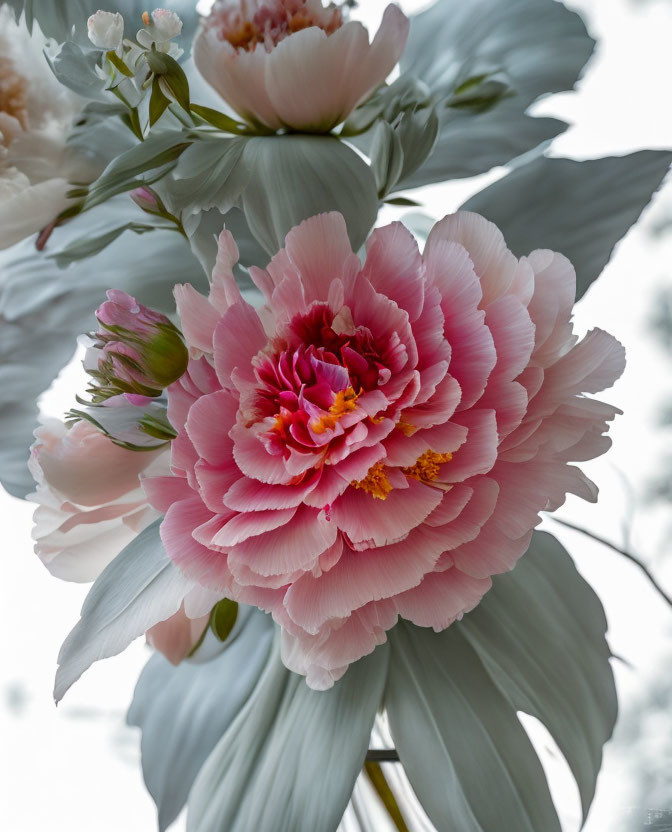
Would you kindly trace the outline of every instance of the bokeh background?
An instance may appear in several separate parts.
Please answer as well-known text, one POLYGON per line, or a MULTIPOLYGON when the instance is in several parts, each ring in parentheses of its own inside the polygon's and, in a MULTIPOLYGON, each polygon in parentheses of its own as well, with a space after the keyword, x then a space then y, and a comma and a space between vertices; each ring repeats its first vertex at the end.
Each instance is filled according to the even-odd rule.
MULTIPOLYGON (((50 696, 58 647, 76 619, 87 588, 55 581, 33 554, 30 536, 32 507, 0 491, 0 629, 0 829, 4 832, 147 832, 155 828, 155 808, 140 778, 138 732, 123 723, 136 678, 150 653, 139 640, 121 656, 95 665, 55 709, 50 696)), ((624 410, 612 431, 615 447, 607 457, 584 466, 602 490, 598 506, 586 506, 572 496, 557 515, 643 560, 672 595, 672 184, 668 182, 616 251, 613 260, 576 309, 575 320, 580 333, 596 325, 614 333, 626 346, 629 364, 623 379, 604 397, 624 410)), ((543 526, 560 538, 606 607, 621 711, 614 738, 607 746, 596 799, 585 829, 589 832, 641 832, 672 829, 672 613, 634 563, 583 533, 566 528, 549 518, 543 526)), ((566 0, 583 18, 599 44, 576 93, 552 96, 534 105, 534 114, 554 115, 569 121, 572 127, 555 141, 550 154, 580 159, 672 146, 672 115, 670 104, 672 0, 566 0)), ((579 798, 567 768, 549 736, 532 719, 524 719, 545 763, 565 829, 572 832, 580 826, 579 798)), ((456 209, 466 198, 505 173, 501 168, 471 180, 425 188, 411 195, 436 219, 456 209)), ((82 375, 74 361, 42 399, 43 411, 58 416, 70 407, 82 375)), ((375 28, 386 4, 383 0, 364 0, 354 14, 375 28)), ((406 13, 421 9, 427 2, 399 0, 406 13)), ((381 216, 381 224, 401 214, 390 207, 381 216)), ((170 832, 184 830, 182 817, 170 832)))

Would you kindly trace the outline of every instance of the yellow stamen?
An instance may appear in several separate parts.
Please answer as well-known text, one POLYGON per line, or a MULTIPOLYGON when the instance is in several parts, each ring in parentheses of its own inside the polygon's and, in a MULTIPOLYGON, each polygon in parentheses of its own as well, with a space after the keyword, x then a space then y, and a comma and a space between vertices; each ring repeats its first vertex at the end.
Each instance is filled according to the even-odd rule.
POLYGON ((340 418, 347 413, 351 412, 357 407, 356 403, 358 396, 352 387, 336 392, 333 404, 329 408, 328 414, 312 422, 310 426, 313 432, 319 434, 323 433, 326 429, 333 429, 340 418))
POLYGON ((417 428, 413 425, 402 420, 397 423, 396 427, 402 431, 406 436, 411 436, 416 432, 417 428))
POLYGON ((452 458, 452 453, 438 453, 428 450, 419 457, 414 465, 406 468, 401 469, 407 477, 413 478, 419 481, 430 482, 436 480, 440 472, 440 465, 449 462, 452 458))
POLYGON ((151 20, 150 15, 148 11, 144 11, 142 14, 142 20, 145 26, 149 26, 151 22, 151 20))
POLYGON ((360 489, 370 494, 375 498, 385 500, 393 488, 386 475, 383 461, 377 463, 369 469, 365 478, 360 481, 352 481, 350 484, 356 489, 360 489))

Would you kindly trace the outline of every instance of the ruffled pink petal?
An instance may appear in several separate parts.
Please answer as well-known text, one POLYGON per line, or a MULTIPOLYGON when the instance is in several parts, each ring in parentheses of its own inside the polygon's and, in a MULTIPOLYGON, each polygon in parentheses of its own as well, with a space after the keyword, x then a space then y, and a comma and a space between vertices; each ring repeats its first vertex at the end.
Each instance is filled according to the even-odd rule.
POLYGON ((146 632, 147 642, 155 649, 161 652, 173 665, 177 665, 186 658, 198 643, 209 623, 209 614, 195 619, 187 618, 182 604, 179 611, 168 619, 155 625, 146 632))
POLYGON ((224 502, 228 507, 237 511, 257 511, 269 509, 283 509, 297 507, 317 485, 320 479, 319 472, 298 485, 270 485, 245 477, 238 478, 224 495, 224 502))
POLYGON ((228 432, 235 423, 238 404, 234 396, 227 391, 222 390, 201 397, 190 409, 186 425, 187 433, 199 456, 214 466, 224 467, 231 463, 233 444, 228 432))
POLYGON ((140 482, 150 504, 160 512, 166 512, 172 503, 194 496, 185 478, 174 476, 161 476, 159 477, 143 477, 140 482))
POLYGON ((215 544, 224 548, 230 548, 249 539, 284 526, 291 521, 296 513, 297 508, 288 508, 290 509, 253 511, 238 514, 229 520, 215 536, 213 540, 215 544))
POLYGON ((407 538, 399 543, 359 552, 346 548, 337 564, 317 580, 310 574, 305 574, 290 586, 285 597, 285 605, 288 613, 295 622, 309 632, 316 632, 327 620, 346 618, 354 610, 373 600, 389 598, 418 584, 426 573, 432 570, 442 548, 435 539, 428 539, 421 527, 412 531, 407 538))
POLYGON ((318 301, 326 302, 328 298, 331 282, 343 275, 348 262, 353 255, 343 215, 334 212, 317 215, 306 220, 291 230, 287 235, 285 243, 287 256, 301 278, 307 303, 318 301))
POLYGON ((499 297, 507 293, 517 276, 518 261, 507 247, 501 232, 495 225, 479 215, 471 212, 459 212, 447 216, 433 227, 428 238, 425 250, 425 256, 431 253, 434 246, 440 241, 445 241, 457 243, 464 247, 468 253, 480 281, 483 295, 481 304, 486 307, 499 297))
POLYGON ((206 547, 196 541, 191 534, 193 530, 212 518, 212 513, 207 510, 196 495, 194 498, 173 503, 169 508, 160 527, 160 535, 167 554, 180 569, 191 579, 206 586, 219 591, 226 595, 230 592, 231 576, 225 556, 206 547))
POLYGON ((490 377, 490 381, 502 379, 508 381, 515 379, 527 366, 535 343, 535 328, 526 309, 516 297, 509 295, 500 298, 487 306, 486 313, 486 323, 493 338, 497 358, 497 362, 490 377))
POLYGON ((474 608, 492 585, 491 578, 473 578, 454 567, 439 573, 431 573, 425 576, 420 585, 394 598, 394 603, 399 615, 419 626, 431 627, 437 632, 446 628, 464 614, 474 608))
POLYGON ((220 316, 218 312, 208 300, 190 284, 177 284, 174 289, 174 294, 182 331, 188 346, 204 353, 213 353, 213 335, 220 316))
POLYGON ((490 470, 496 461, 498 440, 497 427, 494 410, 473 410, 455 415, 454 420, 468 430, 467 440, 454 455, 450 461, 441 466, 440 481, 448 483, 460 482, 478 474, 485 474, 490 470))
POLYGON ((388 494, 385 500, 376 499, 364 491, 350 488, 332 505, 331 518, 347 536, 355 549, 359 550, 392 544, 406 537, 410 531, 420 525, 442 500, 443 494, 440 490, 425 485, 416 480, 410 479, 408 488, 401 491, 394 489, 388 494))
POLYGON ((375 290, 396 302, 398 306, 407 311, 410 321, 415 321, 423 310, 425 281, 423 264, 415 238, 401 223, 395 222, 373 232, 366 245, 367 254, 363 272, 375 290))
POLYGON ((534 294, 528 305, 528 312, 535 326, 535 346, 533 356, 536 366, 547 367, 565 352, 572 336, 572 326, 570 320, 575 297, 576 277, 574 266, 562 255, 546 250, 538 250, 531 253, 528 259, 535 273, 534 294))
POLYGON ((229 564, 234 576, 239 565, 247 566, 260 576, 283 575, 299 570, 312 568, 313 564, 323 552, 334 544, 338 531, 335 524, 328 521, 323 513, 311 508, 303 506, 296 511, 293 521, 273 531, 256 536, 236 545, 229 554, 229 564))
POLYGON ((239 377, 252 384, 256 382, 251 360, 266 346, 268 340, 258 315, 252 306, 242 301, 231 306, 220 319, 216 327, 214 337, 214 360, 216 372, 222 386, 231 390, 233 386, 231 376, 236 369, 239 377))

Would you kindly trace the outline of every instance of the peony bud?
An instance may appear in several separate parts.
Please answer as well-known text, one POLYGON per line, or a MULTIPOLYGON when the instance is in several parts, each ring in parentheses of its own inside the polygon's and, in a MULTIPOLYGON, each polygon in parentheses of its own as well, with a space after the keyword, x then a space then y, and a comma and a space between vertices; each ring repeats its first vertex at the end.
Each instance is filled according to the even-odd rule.
POLYGON ((95 400, 100 401, 121 393, 127 393, 155 397, 184 373, 188 360, 188 353, 180 332, 166 316, 140 304, 132 297, 120 290, 108 290, 107 295, 108 300, 100 306, 96 314, 101 327, 94 335, 98 352, 97 368, 88 370, 97 382, 97 386, 92 392, 95 400))
POLYGON ((161 207, 156 194, 149 187, 143 186, 132 191, 130 194, 131 199, 144 211, 147 213, 162 216, 161 207))
POLYGON ((124 26, 124 21, 121 14, 99 10, 89 17, 87 22, 88 34, 89 39, 96 47, 107 50, 113 50, 118 48, 121 44, 123 38, 124 26))

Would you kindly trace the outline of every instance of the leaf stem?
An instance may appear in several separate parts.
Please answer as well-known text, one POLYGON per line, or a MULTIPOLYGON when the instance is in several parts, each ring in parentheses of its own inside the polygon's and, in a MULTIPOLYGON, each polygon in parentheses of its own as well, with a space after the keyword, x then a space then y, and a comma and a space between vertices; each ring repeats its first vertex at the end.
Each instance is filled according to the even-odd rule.
POLYGON ((409 831, 394 795, 378 762, 367 760, 364 765, 364 769, 367 776, 381 800, 390 818, 399 832, 409 832, 409 831))
POLYGON ((637 557, 628 551, 584 528, 567 521, 554 517, 552 518, 555 522, 580 533, 609 548, 634 563, 645 575, 653 587, 660 595, 671 608, 672 606, 672 598, 661 586, 646 565, 637 557))

